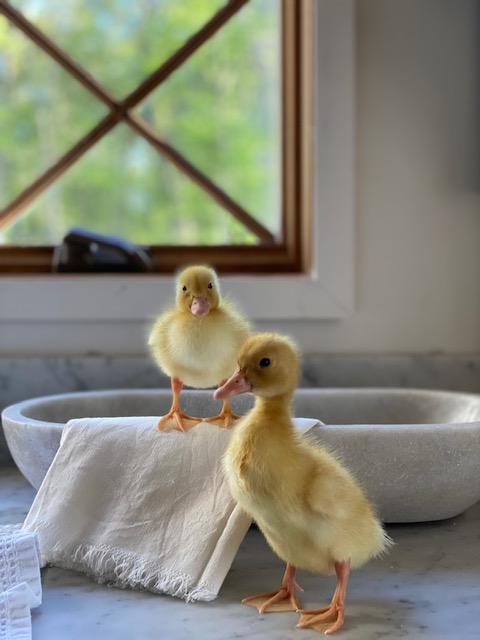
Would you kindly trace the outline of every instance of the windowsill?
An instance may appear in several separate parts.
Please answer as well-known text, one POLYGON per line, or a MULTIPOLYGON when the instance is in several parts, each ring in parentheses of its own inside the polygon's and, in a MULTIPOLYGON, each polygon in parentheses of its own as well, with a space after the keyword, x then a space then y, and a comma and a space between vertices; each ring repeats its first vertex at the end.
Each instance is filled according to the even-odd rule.
MULTIPOLYGON (((23 320, 54 321, 139 321, 152 317, 174 300, 174 278, 129 276, 59 276, 19 278, 3 278, 0 282, 0 298, 9 302, 0 308, 0 321, 14 322, 23 320)), ((254 320, 279 319, 304 319, 344 317, 351 310, 351 301, 347 291, 343 297, 338 296, 339 288, 333 281, 329 282, 335 292, 334 296, 326 284, 315 278, 283 275, 266 277, 238 276, 221 278, 222 293, 235 301, 245 314, 254 320)))
MULTIPOLYGON (((316 70, 315 122, 312 130, 315 146, 315 181, 314 268, 311 275, 223 276, 221 280, 223 293, 231 297, 252 320, 285 319, 332 319, 345 317, 352 311, 354 299, 354 197, 355 41, 354 0, 319 0, 317 5, 316 70)), ((0 277, 0 323, 79 321, 142 321, 153 316, 173 299, 173 278, 135 275, 75 276, 39 276, 0 277)))

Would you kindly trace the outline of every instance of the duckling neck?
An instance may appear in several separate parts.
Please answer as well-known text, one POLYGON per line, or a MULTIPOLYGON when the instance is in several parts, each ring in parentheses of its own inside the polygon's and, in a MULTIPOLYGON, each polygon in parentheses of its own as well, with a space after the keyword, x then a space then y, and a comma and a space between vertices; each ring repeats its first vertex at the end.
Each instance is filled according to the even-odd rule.
POLYGON ((289 408, 292 402, 293 394, 288 394, 282 393, 282 394, 270 396, 263 396, 257 395, 255 399, 255 405, 261 407, 266 406, 270 409, 275 406, 282 407, 284 410, 285 407, 289 408))
POLYGON ((279 425, 284 425, 286 429, 290 429, 291 425, 291 420, 285 420, 285 417, 291 418, 291 414, 292 396, 288 395, 281 395, 283 396, 263 397, 257 396, 254 410, 256 418, 261 420, 262 425, 274 425, 277 430, 279 425))
POLYGON ((265 493, 267 484, 273 483, 276 487, 279 481, 278 474, 283 475, 282 465, 279 466, 279 461, 287 459, 291 462, 295 449, 295 431, 292 424, 291 397, 283 397, 266 398, 257 396, 254 407, 237 426, 232 436, 226 458, 226 467, 231 477, 241 478, 244 487, 239 489, 234 480, 232 489, 237 500, 248 512, 248 505, 252 506, 252 496, 265 493))

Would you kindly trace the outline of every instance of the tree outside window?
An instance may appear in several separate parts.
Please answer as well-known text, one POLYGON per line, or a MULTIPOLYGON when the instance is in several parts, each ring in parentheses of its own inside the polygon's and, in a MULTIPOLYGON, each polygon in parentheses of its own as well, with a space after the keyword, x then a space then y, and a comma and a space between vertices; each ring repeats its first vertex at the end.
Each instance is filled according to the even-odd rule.
POLYGON ((73 225, 120 237, 148 248, 157 271, 168 271, 187 261, 207 261, 226 271, 301 271, 305 266, 306 219, 309 205, 309 156, 308 129, 310 113, 309 42, 308 34, 310 3, 299 0, 143 0, 133 3, 123 0, 0 0, 0 265, 0 271, 48 271, 52 252, 73 225))

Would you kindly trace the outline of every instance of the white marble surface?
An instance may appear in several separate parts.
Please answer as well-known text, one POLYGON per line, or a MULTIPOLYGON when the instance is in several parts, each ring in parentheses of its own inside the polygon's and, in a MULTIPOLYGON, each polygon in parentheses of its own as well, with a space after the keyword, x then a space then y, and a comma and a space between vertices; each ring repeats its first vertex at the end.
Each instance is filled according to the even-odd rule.
MULTIPOLYGON (((260 615, 238 601, 246 595, 276 587, 284 573, 282 564, 269 549, 258 531, 251 529, 245 539, 216 601, 209 603, 188 604, 173 598, 100 586, 81 574, 53 568, 43 570, 44 597, 42 606, 33 612, 33 640, 103 640, 107 638, 118 640, 225 640, 244 638, 274 640, 312 640, 323 637, 314 631, 294 629, 298 616, 294 613, 260 615)), ((437 640, 449 638, 477 640, 480 636, 480 502, 458 517, 443 522, 389 526, 388 530, 396 545, 387 557, 373 562, 352 574, 348 592, 346 625, 336 637, 346 640, 370 640, 403 638, 437 640)), ((14 468, 0 469, 0 523, 22 522, 33 499, 34 491, 14 468)), ((331 598, 335 579, 301 573, 298 578, 305 591, 302 598, 303 606, 319 606, 331 598)))

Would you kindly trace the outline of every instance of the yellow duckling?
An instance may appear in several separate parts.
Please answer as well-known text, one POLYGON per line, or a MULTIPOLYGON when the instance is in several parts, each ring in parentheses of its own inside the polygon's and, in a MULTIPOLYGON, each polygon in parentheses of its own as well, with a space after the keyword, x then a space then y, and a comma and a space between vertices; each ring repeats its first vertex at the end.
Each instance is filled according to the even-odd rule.
MULTIPOLYGON (((229 377, 235 369, 238 349, 250 332, 249 324, 228 301, 221 300, 218 277, 214 270, 206 266, 192 266, 183 270, 177 278, 176 291, 176 304, 158 317, 152 329, 149 339, 149 346, 158 365, 171 379, 173 398, 172 406, 169 412, 159 420, 158 427, 161 431, 173 428, 184 431, 198 423, 202 419, 186 415, 180 408, 179 397, 184 384, 201 389, 219 385, 229 377)), ((206 420, 227 427, 237 418, 226 399, 220 414, 206 420)))
POLYGON ((255 406, 235 427, 223 462, 233 497, 244 510, 254 518, 274 552, 288 564, 280 589, 273 592, 246 598, 243 602, 264 612, 270 610, 298 610, 301 614, 298 628, 312 628, 331 635, 344 624, 345 599, 350 567, 357 567, 386 550, 391 542, 382 527, 369 500, 352 476, 331 453, 307 438, 296 433, 291 416, 291 403, 298 380, 300 365, 296 346, 287 338, 271 333, 250 335, 238 353, 238 370, 222 387, 216 390, 214 397, 225 399, 244 392, 252 392, 255 396, 255 406), (300 590, 295 581, 296 567, 317 573, 337 575, 337 587, 328 608, 302 611, 294 591, 300 590))

